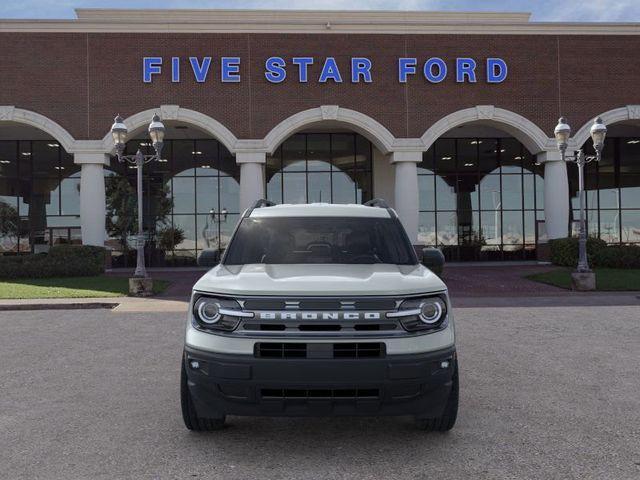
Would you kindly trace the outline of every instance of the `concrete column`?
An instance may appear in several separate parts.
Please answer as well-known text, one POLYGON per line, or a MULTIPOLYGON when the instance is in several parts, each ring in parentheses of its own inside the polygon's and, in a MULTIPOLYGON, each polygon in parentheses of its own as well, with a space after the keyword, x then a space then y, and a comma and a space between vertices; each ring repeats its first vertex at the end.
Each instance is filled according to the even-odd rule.
POLYGON ((569 189, 566 162, 562 161, 560 152, 549 151, 538 154, 537 158, 538 162, 544 164, 544 187, 545 221, 547 234, 549 239, 564 238, 568 236, 569 209, 569 189))
POLYGON ((74 162, 81 165, 80 198, 80 208, 82 243, 86 245, 104 246, 106 235, 105 227, 106 207, 105 187, 103 166, 109 164, 109 157, 103 153, 75 153, 74 162))
POLYGON ((239 203, 241 212, 248 208, 257 200, 265 197, 264 165, 266 161, 266 154, 263 152, 236 152, 236 161, 240 166, 240 196, 239 203))
POLYGON ((419 198, 417 168, 417 164, 422 161, 422 152, 418 151, 411 151, 407 152, 402 151, 391 153, 391 162, 395 167, 395 180, 394 201, 395 209, 412 243, 417 245, 419 207, 419 198))

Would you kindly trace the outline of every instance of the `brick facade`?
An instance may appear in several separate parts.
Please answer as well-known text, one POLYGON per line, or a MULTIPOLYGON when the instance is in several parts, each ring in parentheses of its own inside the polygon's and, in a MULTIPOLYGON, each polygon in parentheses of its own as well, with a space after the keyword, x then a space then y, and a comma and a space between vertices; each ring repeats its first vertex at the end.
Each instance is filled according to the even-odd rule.
POLYGON ((519 35, 363 34, 161 33, 128 34, 118 33, 46 33, 0 32, 0 56, 3 60, 0 103, 38 112, 62 125, 76 139, 100 139, 107 133, 116 112, 126 116, 164 104, 175 104, 209 115, 228 127, 238 138, 262 138, 283 119, 305 109, 330 104, 352 109, 376 119, 397 137, 419 137, 437 120, 452 112, 477 105, 490 104, 518 113, 536 124, 551 136, 559 114, 566 115, 576 129, 599 113, 632 104, 640 104, 640 64, 633 59, 640 46, 640 37, 632 35, 519 35), (288 78, 281 84, 271 84, 264 78, 264 60, 273 54, 289 60, 294 56, 315 56, 308 83, 298 83, 296 70, 288 68, 288 78), (420 74, 422 61, 434 56, 444 58, 450 69, 447 79, 439 84, 428 84, 420 74), (373 83, 352 84, 347 76, 351 56, 369 57, 373 63, 373 83), (457 84, 452 65, 458 55, 478 59, 478 83, 457 84), (509 65, 509 76, 503 84, 486 84, 483 72, 486 57, 503 57, 509 65), (321 60, 328 56, 335 56, 345 78, 343 84, 317 83, 321 60), (241 56, 241 83, 220 83, 220 56, 241 56), (142 57, 159 56, 165 57, 164 73, 148 85, 142 82, 142 57), (195 83, 187 57, 214 57, 206 83, 195 83), (418 73, 405 84, 397 82, 397 58, 418 57, 418 73), (172 83, 169 74, 171 56, 182 57, 181 83, 172 83))

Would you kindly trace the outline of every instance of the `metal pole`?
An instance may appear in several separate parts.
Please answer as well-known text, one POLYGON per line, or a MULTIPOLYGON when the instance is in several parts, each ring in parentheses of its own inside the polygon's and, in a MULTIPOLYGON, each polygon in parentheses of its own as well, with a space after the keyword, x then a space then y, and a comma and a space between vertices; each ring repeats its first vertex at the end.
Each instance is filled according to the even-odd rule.
POLYGON ((577 271, 583 273, 590 272, 588 262, 586 245, 587 243, 587 237, 585 211, 584 171, 584 166, 586 162, 585 156, 582 150, 579 150, 576 161, 578 167, 579 181, 580 218, 579 237, 579 257, 577 271))
POLYGON ((135 157, 137 172, 137 194, 138 216, 138 232, 136 249, 137 247, 137 261, 134 277, 147 277, 145 266, 144 249, 143 220, 143 191, 142 172, 144 161, 144 156, 140 150, 138 150, 135 157))

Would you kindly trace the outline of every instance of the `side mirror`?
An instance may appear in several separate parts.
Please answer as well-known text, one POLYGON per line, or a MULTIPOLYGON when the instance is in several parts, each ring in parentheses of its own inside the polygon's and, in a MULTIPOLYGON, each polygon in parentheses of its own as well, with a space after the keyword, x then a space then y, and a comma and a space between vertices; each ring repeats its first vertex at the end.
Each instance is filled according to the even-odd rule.
POLYGON ((421 262, 424 266, 428 268, 434 273, 439 276, 441 276, 444 268, 445 262, 445 258, 443 254, 440 249, 431 247, 427 247, 422 250, 422 258, 421 262))
POLYGON ((207 267, 214 267, 219 264, 221 257, 220 251, 217 249, 209 249, 201 251, 197 261, 198 266, 207 267))

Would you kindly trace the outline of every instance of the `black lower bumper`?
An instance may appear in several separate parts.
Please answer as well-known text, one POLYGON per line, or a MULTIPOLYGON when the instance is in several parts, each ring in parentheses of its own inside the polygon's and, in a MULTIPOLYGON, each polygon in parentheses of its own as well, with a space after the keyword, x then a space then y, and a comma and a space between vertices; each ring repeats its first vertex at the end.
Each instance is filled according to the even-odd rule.
POLYGON ((238 355, 216 354, 193 349, 187 347, 183 358, 189 392, 199 416, 207 418, 225 415, 262 416, 397 415, 412 415, 435 418, 441 415, 451 390, 455 359, 455 348, 420 354, 389 356, 382 358, 350 359, 277 359, 238 355))

